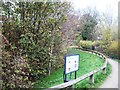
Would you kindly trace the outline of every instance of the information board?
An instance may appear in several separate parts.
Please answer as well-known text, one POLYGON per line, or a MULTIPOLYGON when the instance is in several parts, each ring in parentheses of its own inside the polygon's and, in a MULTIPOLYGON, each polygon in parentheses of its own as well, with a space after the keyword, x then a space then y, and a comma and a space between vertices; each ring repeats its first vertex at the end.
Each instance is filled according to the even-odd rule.
POLYGON ((65 56, 65 65, 64 70, 65 68, 65 74, 67 74, 78 70, 79 68, 79 54, 75 54, 73 55, 69 55, 65 56))

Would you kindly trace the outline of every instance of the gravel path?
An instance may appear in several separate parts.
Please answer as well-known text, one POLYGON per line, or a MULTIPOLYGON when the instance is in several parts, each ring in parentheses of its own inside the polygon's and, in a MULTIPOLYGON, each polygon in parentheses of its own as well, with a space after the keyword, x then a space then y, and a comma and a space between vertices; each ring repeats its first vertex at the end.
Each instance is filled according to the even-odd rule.
MULTIPOLYGON (((104 82, 99 88, 118 88, 118 62, 117 62, 113 60, 108 58, 108 60, 107 58, 108 62, 112 65, 112 71, 110 75, 109 75, 107 79, 106 77, 106 80, 104 82)), ((120 90, 120 88, 118 89, 120 90)))

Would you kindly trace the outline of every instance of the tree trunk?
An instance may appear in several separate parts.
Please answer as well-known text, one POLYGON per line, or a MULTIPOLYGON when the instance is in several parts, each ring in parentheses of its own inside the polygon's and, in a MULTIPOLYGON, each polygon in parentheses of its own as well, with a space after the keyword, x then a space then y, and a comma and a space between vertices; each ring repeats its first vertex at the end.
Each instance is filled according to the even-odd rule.
POLYGON ((51 43, 50 52, 50 56, 49 67, 48 74, 50 77, 52 66, 52 62, 53 50, 53 46, 54 42, 53 44, 54 40, 54 35, 53 26, 51 25, 52 26, 51 31, 51 40, 52 38, 51 43))

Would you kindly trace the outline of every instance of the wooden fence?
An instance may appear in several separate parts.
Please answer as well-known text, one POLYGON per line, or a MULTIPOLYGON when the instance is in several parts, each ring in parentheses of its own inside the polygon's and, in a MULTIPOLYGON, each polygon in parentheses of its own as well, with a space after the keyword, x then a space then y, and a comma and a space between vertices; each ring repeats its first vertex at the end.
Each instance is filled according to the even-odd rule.
POLYGON ((60 89, 65 88, 69 86, 71 86, 81 81, 82 80, 86 79, 86 78, 90 77, 90 83, 93 84, 94 82, 94 74, 95 74, 101 70, 103 71, 103 74, 106 74, 107 63, 107 59, 106 61, 107 57, 106 56, 99 52, 92 50, 86 50, 82 49, 85 51, 90 53, 95 54, 104 59, 105 61, 103 65, 104 66, 99 67, 99 68, 88 73, 80 77, 75 79, 76 80, 72 80, 68 82, 64 83, 51 87, 48 89, 46 90, 51 90, 52 88, 56 89, 60 89))

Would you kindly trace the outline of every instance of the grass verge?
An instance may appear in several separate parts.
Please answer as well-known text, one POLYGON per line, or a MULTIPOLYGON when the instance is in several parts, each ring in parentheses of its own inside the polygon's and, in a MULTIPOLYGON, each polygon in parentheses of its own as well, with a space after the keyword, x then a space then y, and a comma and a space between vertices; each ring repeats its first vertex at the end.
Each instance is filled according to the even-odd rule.
POLYGON ((118 62, 119 63, 120 63, 120 59, 116 59, 112 58, 114 60, 118 62))

